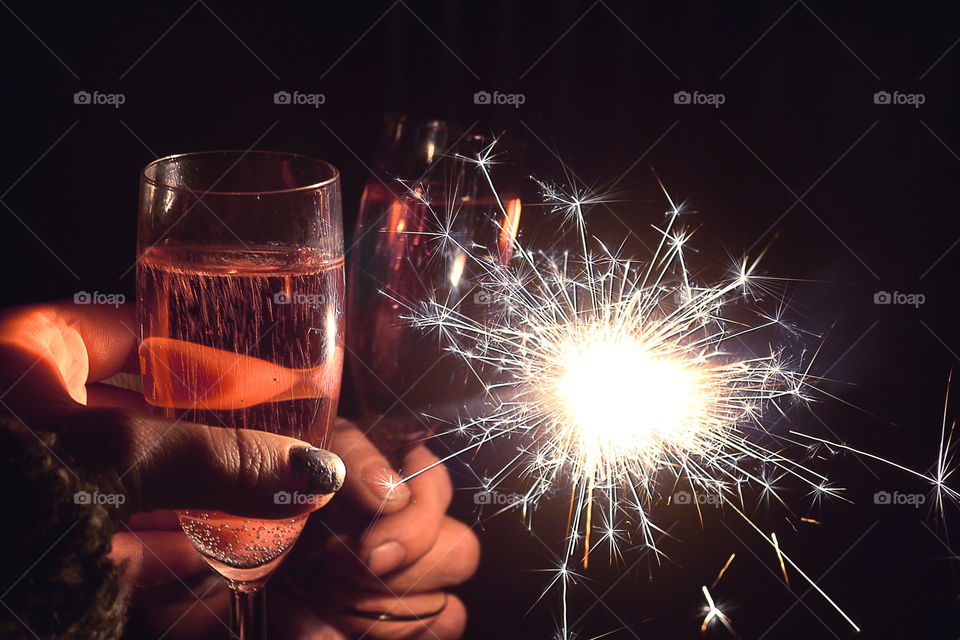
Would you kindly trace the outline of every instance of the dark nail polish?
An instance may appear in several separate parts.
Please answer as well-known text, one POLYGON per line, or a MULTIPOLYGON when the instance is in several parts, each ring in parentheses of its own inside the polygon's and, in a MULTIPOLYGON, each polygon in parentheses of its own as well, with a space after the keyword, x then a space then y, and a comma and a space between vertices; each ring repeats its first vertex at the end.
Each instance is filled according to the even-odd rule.
POLYGON ((295 476, 306 476, 306 491, 312 494, 330 494, 342 488, 346 472, 343 462, 336 454, 322 449, 309 447, 291 447, 290 452, 290 464, 295 476))

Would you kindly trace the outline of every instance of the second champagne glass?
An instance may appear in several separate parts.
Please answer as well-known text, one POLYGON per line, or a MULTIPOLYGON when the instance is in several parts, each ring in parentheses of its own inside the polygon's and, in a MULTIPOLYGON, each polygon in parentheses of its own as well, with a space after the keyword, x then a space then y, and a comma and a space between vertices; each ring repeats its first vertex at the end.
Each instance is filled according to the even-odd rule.
MULTIPOLYGON (((293 154, 252 151, 218 151, 173 156, 152 162, 142 173, 138 233, 137 289, 141 336, 140 359, 146 399, 154 412, 164 417, 226 428, 257 429, 294 437, 325 448, 336 413, 342 369, 344 272, 339 172, 321 160, 293 154)), ((211 511, 179 511, 181 526, 206 561, 228 581, 233 593, 232 619, 236 638, 253 639, 266 635, 262 606, 263 585, 299 536, 308 516, 275 520, 253 519, 211 511)), ((298 500, 300 495, 276 495, 278 501, 298 500)))
POLYGON ((352 328, 349 338, 348 362, 360 419, 377 445, 398 465, 406 448, 432 431, 435 421, 449 420, 485 394, 485 383, 478 378, 478 372, 449 351, 438 337, 414 328, 408 320, 411 308, 433 299, 475 318, 495 310, 497 294, 485 288, 477 260, 503 265, 511 260, 522 208, 517 185, 506 182, 516 175, 505 166, 510 158, 487 137, 457 128, 442 120, 417 121, 406 116, 387 116, 373 174, 366 184, 353 241, 349 274, 349 316, 352 328), (478 166, 477 159, 495 153, 488 169, 497 179, 496 190, 478 166))

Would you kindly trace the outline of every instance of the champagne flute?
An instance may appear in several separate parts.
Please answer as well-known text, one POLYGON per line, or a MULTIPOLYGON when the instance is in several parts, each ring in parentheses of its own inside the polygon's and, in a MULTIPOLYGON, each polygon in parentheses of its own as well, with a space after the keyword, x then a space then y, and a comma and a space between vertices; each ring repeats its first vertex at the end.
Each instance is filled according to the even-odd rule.
POLYGON ((511 258, 521 212, 516 186, 503 181, 505 160, 502 150, 496 149, 498 166, 488 169, 499 173, 497 193, 475 161, 494 147, 490 138, 457 128, 442 120, 419 121, 402 116, 387 116, 374 169, 363 194, 351 252, 348 301, 351 326, 347 359, 360 420, 369 430, 369 435, 395 465, 400 465, 405 449, 433 431, 433 418, 450 419, 485 392, 485 383, 458 356, 451 354, 437 337, 412 327, 404 318, 409 312, 405 305, 437 299, 474 318, 490 312, 498 301, 495 292, 484 290, 477 264, 466 255, 464 247, 494 263, 506 264, 511 258), (454 243, 435 236, 441 229, 454 243))
MULTIPOLYGON (((333 165, 297 154, 254 151, 214 151, 170 156, 151 163, 142 172, 138 228, 137 291, 141 339, 139 352, 146 399, 157 416, 234 429, 257 429, 297 438, 322 448, 328 444, 338 401, 343 358, 343 248, 339 174, 333 165)), ((231 621, 234 636, 246 640, 265 637, 263 591, 265 583, 295 542, 308 516, 277 520, 255 519, 206 510, 178 511, 181 526, 207 563, 227 580, 232 592, 231 621)), ((280 492, 274 497, 279 503, 309 498, 280 492)))

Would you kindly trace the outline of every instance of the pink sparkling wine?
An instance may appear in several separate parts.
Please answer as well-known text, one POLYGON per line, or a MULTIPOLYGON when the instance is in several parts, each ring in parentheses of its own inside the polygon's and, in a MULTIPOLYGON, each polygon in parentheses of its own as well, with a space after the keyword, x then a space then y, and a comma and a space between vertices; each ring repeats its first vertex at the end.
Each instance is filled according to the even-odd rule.
POLYGON ((443 200, 450 188, 438 183, 422 183, 414 195, 399 188, 394 192, 371 180, 364 193, 355 241, 349 291, 351 327, 349 368, 359 395, 360 412, 376 423, 370 434, 381 448, 391 449, 405 441, 415 441, 425 436, 425 415, 434 415, 438 404, 449 405, 484 392, 476 371, 464 365, 461 357, 450 352, 436 334, 414 327, 409 320, 411 308, 434 299, 469 317, 478 317, 496 308, 496 298, 481 286, 484 278, 461 246, 487 255, 491 265, 509 263, 520 217, 520 199, 504 198, 503 209, 492 197, 476 198, 464 193, 452 201, 443 200), (450 238, 441 238, 437 232, 444 227, 450 238), (424 193, 430 205, 417 198, 424 193))
MULTIPOLYGON (((205 246, 151 247, 141 259, 137 268, 141 330, 140 362, 147 402, 155 415, 218 427, 255 429, 294 437, 321 447, 326 446, 336 413, 343 357, 342 349, 344 276, 342 258, 333 261, 316 249, 277 247, 205 246)), ((218 512, 192 510, 179 512, 180 521, 190 540, 211 566, 232 581, 252 581, 269 574, 295 542, 307 516, 277 520, 243 518, 218 512)))

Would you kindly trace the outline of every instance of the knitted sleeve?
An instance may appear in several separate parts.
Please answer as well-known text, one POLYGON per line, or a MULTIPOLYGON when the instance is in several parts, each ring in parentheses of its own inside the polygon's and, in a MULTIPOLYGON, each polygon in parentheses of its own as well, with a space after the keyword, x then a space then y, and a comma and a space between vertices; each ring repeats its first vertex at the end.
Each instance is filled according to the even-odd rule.
POLYGON ((107 556, 117 523, 107 506, 84 499, 84 492, 91 495, 95 490, 64 452, 58 450, 55 436, 35 432, 11 416, 0 415, 0 509, 3 515, 0 538, 0 638, 76 639, 110 640, 121 637, 125 605, 120 596, 119 570, 107 556))

